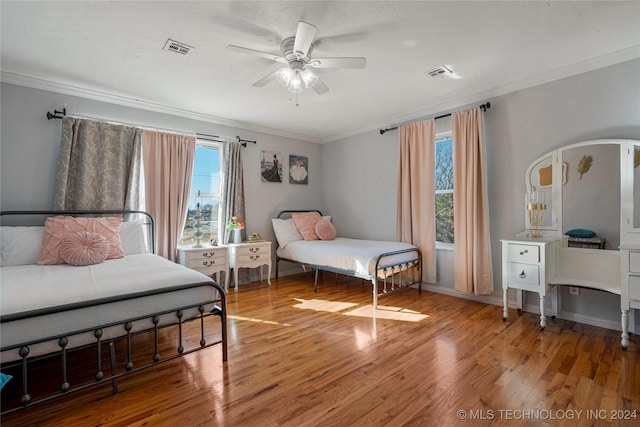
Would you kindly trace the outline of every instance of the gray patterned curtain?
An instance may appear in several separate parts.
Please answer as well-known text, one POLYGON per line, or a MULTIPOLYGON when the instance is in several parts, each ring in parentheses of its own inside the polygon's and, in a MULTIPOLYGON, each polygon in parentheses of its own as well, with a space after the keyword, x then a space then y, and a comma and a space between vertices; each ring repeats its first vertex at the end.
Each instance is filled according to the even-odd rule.
MULTIPOLYGON (((233 141, 228 141, 223 143, 222 155, 223 153, 222 171, 221 175, 223 180, 219 208, 219 236, 222 242, 226 244, 230 239, 230 232, 226 230, 226 226, 232 216, 236 216, 246 224, 244 187, 243 180, 242 147, 241 143, 233 141)), ((239 274, 238 281, 241 284, 246 284, 251 282, 251 273, 250 269, 241 269, 239 272, 234 270, 233 274, 239 274)), ((241 233, 247 233, 245 228, 241 233)))
POLYGON ((138 209, 141 156, 140 129, 132 127, 66 116, 62 120, 61 140, 53 208, 59 210, 138 209))
POLYGON ((230 236, 230 232, 226 230, 226 226, 232 216, 236 216, 244 222, 246 221, 245 212, 245 202, 243 178, 242 151, 242 147, 241 143, 233 141, 223 142, 222 181, 222 190, 219 207, 219 238, 222 243, 226 244, 229 240, 230 236))

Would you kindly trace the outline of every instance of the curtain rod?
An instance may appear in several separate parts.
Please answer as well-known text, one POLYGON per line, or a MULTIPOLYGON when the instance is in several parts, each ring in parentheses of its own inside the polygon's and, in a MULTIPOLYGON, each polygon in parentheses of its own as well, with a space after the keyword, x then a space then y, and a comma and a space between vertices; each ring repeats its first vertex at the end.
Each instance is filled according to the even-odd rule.
MULTIPOLYGON (((219 136, 199 133, 196 133, 197 140, 198 139, 216 142, 225 142, 226 140, 219 136)), ((240 143, 244 147, 246 147, 248 142, 249 143, 257 144, 257 140, 249 140, 243 139, 238 136, 236 136, 235 140, 240 143)))
MULTIPOLYGON (((382 135, 389 131, 398 129, 398 126, 382 129, 379 130, 381 136, 382 135)), ((486 102, 485 104, 481 104, 479 107, 484 111, 485 111, 490 108, 490 102, 486 102)), ((441 115, 434 118, 434 120, 436 120, 451 116, 452 114, 453 113, 449 113, 447 114, 441 115)))
MULTIPOLYGON (((220 139, 225 137, 219 136, 199 133, 195 133, 196 138, 216 142, 224 142, 230 139, 220 139)), ((62 111, 54 110, 54 112, 52 113, 48 111, 46 115, 48 120, 57 119, 61 119, 67 115, 66 108, 63 108, 62 111)), ((113 123, 129 126, 140 127, 144 128, 160 130, 159 128, 152 128, 134 124, 127 123, 94 118, 88 117, 77 116, 77 117, 97 120, 101 120, 113 123)), ((235 140, 241 143, 243 147, 246 147, 248 143, 258 144, 256 140, 249 140, 243 139, 236 135, 235 140)), ((182 131, 178 131, 165 129, 166 131, 170 132, 174 132, 185 133, 182 131)))

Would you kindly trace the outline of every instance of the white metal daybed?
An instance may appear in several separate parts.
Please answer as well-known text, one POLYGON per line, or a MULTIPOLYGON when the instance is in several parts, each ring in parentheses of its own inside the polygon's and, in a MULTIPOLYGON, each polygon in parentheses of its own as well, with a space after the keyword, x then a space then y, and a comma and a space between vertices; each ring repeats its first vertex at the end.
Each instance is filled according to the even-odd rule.
POLYGON ((377 309, 378 297, 405 288, 417 285, 420 293, 422 289, 422 262, 420 250, 413 245, 401 242, 352 239, 339 237, 329 240, 305 240, 300 234, 296 234, 296 227, 291 216, 296 213, 315 212, 322 216, 320 211, 285 210, 279 213, 273 221, 274 229, 278 243, 276 254, 276 279, 278 275, 280 261, 296 262, 315 269, 314 292, 317 292, 319 270, 330 271, 372 281, 373 305, 377 309))

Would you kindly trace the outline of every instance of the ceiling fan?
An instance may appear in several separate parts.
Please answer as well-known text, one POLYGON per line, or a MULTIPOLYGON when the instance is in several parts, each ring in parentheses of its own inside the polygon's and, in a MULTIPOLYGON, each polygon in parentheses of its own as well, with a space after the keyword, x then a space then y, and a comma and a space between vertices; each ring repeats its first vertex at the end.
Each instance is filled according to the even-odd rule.
POLYGON ((270 73, 253 84, 254 87, 262 87, 276 79, 291 92, 298 93, 303 92, 303 85, 307 88, 313 88, 316 93, 321 94, 326 93, 329 89, 310 68, 366 68, 366 57, 346 57, 312 58, 313 42, 317 28, 313 25, 299 20, 295 37, 287 37, 282 41, 280 47, 282 55, 278 55, 256 50, 228 44, 227 50, 258 56, 289 65, 270 73))

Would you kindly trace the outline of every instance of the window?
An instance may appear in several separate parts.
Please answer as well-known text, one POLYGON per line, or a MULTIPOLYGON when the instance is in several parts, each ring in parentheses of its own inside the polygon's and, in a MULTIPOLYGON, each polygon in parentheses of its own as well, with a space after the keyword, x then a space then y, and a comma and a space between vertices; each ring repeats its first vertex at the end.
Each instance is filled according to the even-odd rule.
POLYGON ((454 243, 453 210, 453 184, 454 186, 452 139, 451 132, 438 135, 436 142, 435 190, 436 241, 444 243, 454 243))
POLYGON ((221 147, 215 143, 199 140, 196 147, 192 180, 187 218, 180 244, 194 244, 196 240, 194 235, 199 221, 200 229, 203 234, 201 238, 202 242, 208 242, 218 238, 218 221, 221 186, 221 147), (195 214, 199 203, 201 216, 199 220, 195 214))

